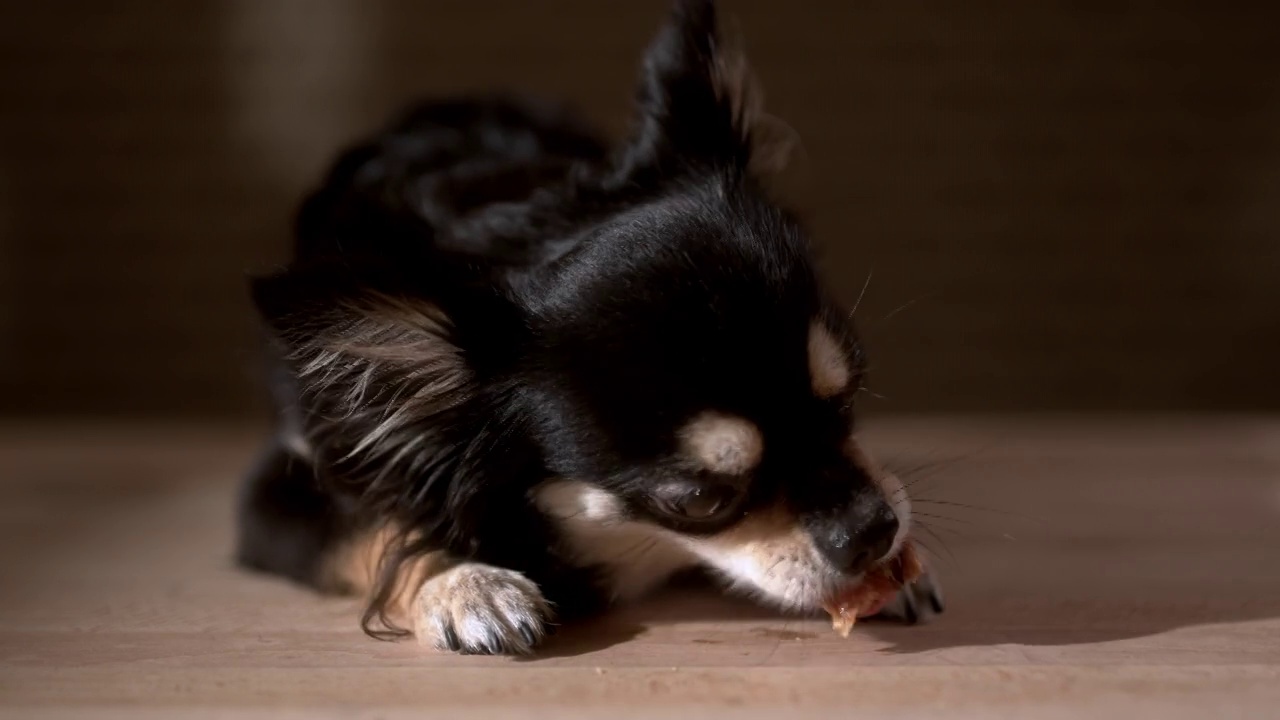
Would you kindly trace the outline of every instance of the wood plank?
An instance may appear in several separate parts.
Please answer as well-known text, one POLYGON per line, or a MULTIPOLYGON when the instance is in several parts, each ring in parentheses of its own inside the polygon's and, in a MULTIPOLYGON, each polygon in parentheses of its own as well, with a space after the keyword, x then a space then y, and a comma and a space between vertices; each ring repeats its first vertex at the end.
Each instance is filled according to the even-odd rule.
POLYGON ((1039 718, 1072 715, 1202 717, 1208 712, 1263 717, 1280 701, 1280 475, 1280 419, 899 418, 872 427, 870 443, 899 466, 941 461, 935 475, 916 474, 920 510, 945 544, 934 561, 948 590, 949 612, 916 629, 869 622, 841 641, 823 619, 787 617, 698 588, 681 588, 561 633, 536 660, 451 656, 405 643, 373 642, 358 631, 352 601, 320 598, 288 584, 238 571, 228 558, 235 477, 252 460, 259 429, 218 426, 9 426, 0 428, 0 636, 0 717, 424 717, 635 717, 721 711, 744 717, 860 715, 1039 718))

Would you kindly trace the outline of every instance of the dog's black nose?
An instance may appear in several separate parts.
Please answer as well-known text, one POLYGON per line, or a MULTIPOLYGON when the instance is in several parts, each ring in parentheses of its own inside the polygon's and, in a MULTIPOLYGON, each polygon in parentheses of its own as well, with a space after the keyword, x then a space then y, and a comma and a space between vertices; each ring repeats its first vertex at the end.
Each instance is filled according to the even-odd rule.
POLYGON ((857 574, 865 571, 884 557, 892 548, 899 526, 899 520, 889 504, 879 497, 871 499, 862 496, 845 511, 831 518, 826 527, 816 533, 814 538, 820 552, 837 568, 849 574, 857 574))

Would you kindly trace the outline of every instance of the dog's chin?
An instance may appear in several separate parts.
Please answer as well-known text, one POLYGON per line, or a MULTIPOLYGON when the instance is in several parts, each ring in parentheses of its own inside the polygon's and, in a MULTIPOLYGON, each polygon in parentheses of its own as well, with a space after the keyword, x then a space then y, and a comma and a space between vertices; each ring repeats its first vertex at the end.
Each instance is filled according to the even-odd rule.
POLYGON ((850 580, 830 572, 801 568, 782 569, 788 562, 784 560, 776 567, 751 567, 744 573, 741 565, 725 568, 708 565, 722 580, 727 590, 733 594, 749 598, 759 604, 777 608, 785 612, 804 615, 814 614, 822 610, 830 598, 838 596, 842 589, 856 584, 856 580, 850 580))
POLYGON ((732 592, 747 596, 758 602, 796 613, 811 613, 820 610, 827 599, 856 580, 838 572, 822 559, 806 533, 787 518, 785 513, 769 511, 758 517, 749 516, 740 523, 722 533, 708 537, 681 536, 676 540, 706 568, 719 577, 732 592))

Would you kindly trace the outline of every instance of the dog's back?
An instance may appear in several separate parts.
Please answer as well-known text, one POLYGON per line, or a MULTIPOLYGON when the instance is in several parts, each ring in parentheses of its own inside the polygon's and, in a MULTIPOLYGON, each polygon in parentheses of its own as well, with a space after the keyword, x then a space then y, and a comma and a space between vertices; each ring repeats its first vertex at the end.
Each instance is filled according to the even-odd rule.
MULTIPOLYGON (((439 238, 442 230, 495 203, 518 203, 528 200, 534 191, 563 179, 574 164, 599 162, 606 154, 606 144, 562 110, 524 99, 492 97, 461 100, 425 102, 410 109, 381 133, 342 152, 320 187, 304 201, 297 218, 295 251, 299 259, 335 255, 396 253, 401 250, 419 251, 424 238, 439 238)), ((483 257, 484 248, 450 246, 447 250, 483 257)))

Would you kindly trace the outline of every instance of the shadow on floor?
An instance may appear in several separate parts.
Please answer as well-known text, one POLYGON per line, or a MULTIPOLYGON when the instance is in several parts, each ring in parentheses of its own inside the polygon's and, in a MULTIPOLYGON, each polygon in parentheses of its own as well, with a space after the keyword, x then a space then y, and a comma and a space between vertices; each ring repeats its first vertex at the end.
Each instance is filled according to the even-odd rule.
MULTIPOLYGON (((886 645, 878 651, 891 654, 915 654, 961 647, 1014 646, 1065 646, 1114 642, 1156 635, 1187 627, 1245 622, 1280 617, 1280 598, 1260 596, 1223 578, 1212 600, 1161 597, 1153 590, 1152 599, 1083 600, 1039 595, 993 598, 971 590, 953 595, 944 614, 910 626, 893 619, 873 618, 861 621, 855 630, 886 645)), ((534 660, 584 655, 639 638, 654 627, 696 622, 750 623, 749 633, 784 640, 811 639, 826 631, 820 623, 826 616, 811 618, 819 622, 797 629, 790 622, 797 618, 736 598, 722 596, 709 582, 686 581, 652 598, 592 620, 561 628, 534 660)), ((733 640, 693 639, 695 643, 717 644, 733 640)))

